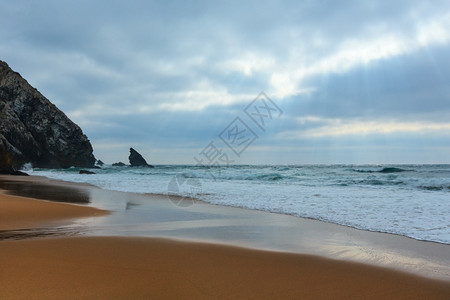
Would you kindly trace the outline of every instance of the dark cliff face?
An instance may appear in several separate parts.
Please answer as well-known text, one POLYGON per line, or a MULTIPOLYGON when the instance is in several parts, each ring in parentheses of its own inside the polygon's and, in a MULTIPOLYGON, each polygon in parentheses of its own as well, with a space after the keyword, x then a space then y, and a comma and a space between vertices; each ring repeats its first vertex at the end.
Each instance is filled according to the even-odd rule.
POLYGON ((0 155, 0 166, 3 164, 8 165, 5 158, 9 157, 9 163, 14 169, 29 161, 34 167, 53 168, 64 168, 72 166, 81 167, 90 167, 94 165, 95 161, 91 144, 80 128, 74 123, 60 110, 34 88, 16 72, 12 71, 6 63, 0 60, 0 155))

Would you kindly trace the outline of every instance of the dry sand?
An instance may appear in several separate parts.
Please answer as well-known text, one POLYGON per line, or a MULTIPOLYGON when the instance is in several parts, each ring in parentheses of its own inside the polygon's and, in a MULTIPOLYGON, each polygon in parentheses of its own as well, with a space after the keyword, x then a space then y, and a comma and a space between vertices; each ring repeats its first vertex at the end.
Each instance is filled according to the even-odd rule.
MULTIPOLYGON (((228 246, 149 238, 101 237, 56 238, 0 241, 0 299, 293 299, 450 299, 450 282, 433 280, 391 270, 357 263, 332 260, 315 256, 253 250, 228 246)), ((106 213, 95 208, 59 203, 54 203, 0 194, 0 230, 24 228, 47 222, 60 221, 64 218, 86 217, 106 213)))
POLYGON ((207 244, 180 242, 163 239, 101 237, 70 238, 8 241, 0 242, 0 299, 178 299, 360 299, 450 299, 450 283, 430 280, 386 269, 355 263, 330 260, 312 256, 259 251, 233 247, 207 244))

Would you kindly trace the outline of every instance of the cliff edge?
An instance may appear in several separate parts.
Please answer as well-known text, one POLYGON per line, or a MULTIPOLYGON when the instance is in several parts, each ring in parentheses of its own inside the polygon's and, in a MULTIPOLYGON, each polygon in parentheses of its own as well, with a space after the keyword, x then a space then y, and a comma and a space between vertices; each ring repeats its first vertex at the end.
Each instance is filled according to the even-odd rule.
POLYGON ((92 147, 89 140, 79 127, 37 90, 30 85, 19 73, 15 72, 4 62, 0 60, 0 169, 7 170, 14 170, 21 167, 25 163, 31 163, 34 167, 47 168, 92 167, 95 162, 92 147))

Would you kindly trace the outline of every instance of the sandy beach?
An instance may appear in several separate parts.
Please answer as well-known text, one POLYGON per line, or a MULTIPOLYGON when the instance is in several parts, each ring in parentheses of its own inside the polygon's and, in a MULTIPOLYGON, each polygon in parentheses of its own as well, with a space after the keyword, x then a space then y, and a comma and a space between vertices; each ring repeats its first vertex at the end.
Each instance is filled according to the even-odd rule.
MULTIPOLYGON (((248 249, 239 247, 196 242, 189 242, 163 238, 81 236, 77 237, 43 238, 17 240, 11 239, 0 241, 0 299, 138 299, 142 298, 171 299, 339 299, 357 298, 372 299, 448 299, 450 295, 450 282, 431 279, 386 268, 341 260, 336 260, 310 255, 248 249)), ((69 223, 75 218, 88 218, 104 215, 105 211, 93 207, 45 201, 2 194, 0 196, 0 231, 69 223)))
POLYGON ((16 196, 7 195, 0 191, 0 230, 26 229, 35 227, 39 225, 42 226, 54 225, 70 221, 70 219, 77 219, 85 217, 91 217, 103 215, 109 212, 95 208, 77 205, 73 205, 65 203, 59 203, 16 196))
POLYGON ((312 256, 259 251, 216 245, 179 242, 163 239, 91 237, 12 241, 0 242, 0 279, 3 284, 0 290, 0 299, 72 299, 77 298, 100 299, 251 299, 316 299, 320 298, 339 299, 448 299, 450 292, 450 284, 417 277, 385 269, 360 264, 330 260, 312 256))

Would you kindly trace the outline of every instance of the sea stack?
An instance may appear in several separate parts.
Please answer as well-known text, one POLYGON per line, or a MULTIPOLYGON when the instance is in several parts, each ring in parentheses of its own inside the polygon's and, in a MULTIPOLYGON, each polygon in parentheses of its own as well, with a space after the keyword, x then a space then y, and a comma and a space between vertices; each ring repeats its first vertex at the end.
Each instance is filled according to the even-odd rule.
POLYGON ((46 168, 90 167, 94 166, 95 160, 92 147, 89 140, 79 127, 37 90, 28 83, 19 73, 15 72, 4 62, 0 60, 0 168, 16 170, 26 163, 31 163, 33 167, 46 168))
POLYGON ((142 166, 149 167, 153 168, 153 166, 148 164, 141 154, 140 154, 135 150, 132 148, 130 148, 129 162, 132 167, 137 166, 142 166))

